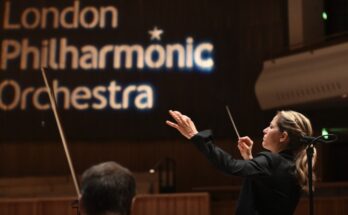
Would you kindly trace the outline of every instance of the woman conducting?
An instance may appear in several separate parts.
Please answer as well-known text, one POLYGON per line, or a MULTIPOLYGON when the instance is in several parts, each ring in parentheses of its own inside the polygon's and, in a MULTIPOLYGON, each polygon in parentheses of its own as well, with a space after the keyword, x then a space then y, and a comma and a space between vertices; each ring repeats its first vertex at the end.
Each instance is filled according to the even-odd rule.
MULTIPOLYGON (((170 110, 169 112, 175 121, 166 121, 166 124, 176 129, 184 136, 192 142, 208 159, 214 166, 226 173, 231 175, 244 177, 244 182, 240 194, 236 209, 236 215, 289 215, 293 214, 299 201, 302 190, 308 191, 307 165, 306 144, 300 139, 304 136, 312 136, 312 127, 309 119, 300 113, 293 111, 279 111, 275 116, 268 127, 263 130, 264 135, 262 145, 267 151, 259 153, 255 156, 252 155, 252 151, 253 141, 248 137, 241 137, 238 141, 238 148, 244 160, 235 159, 229 154, 213 144, 212 132, 209 130, 198 132, 192 120, 179 112, 170 110)), ((314 149, 313 164, 315 164, 316 156, 316 152, 314 149)))

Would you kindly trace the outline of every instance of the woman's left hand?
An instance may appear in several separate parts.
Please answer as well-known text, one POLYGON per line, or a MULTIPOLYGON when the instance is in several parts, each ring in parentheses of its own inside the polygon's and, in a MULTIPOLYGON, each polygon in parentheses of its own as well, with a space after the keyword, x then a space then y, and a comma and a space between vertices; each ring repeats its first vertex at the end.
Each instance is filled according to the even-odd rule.
POLYGON ((238 142, 238 146, 237 146, 240 152, 240 153, 244 160, 251 160, 253 158, 252 153, 253 141, 247 136, 239 138, 238 142))

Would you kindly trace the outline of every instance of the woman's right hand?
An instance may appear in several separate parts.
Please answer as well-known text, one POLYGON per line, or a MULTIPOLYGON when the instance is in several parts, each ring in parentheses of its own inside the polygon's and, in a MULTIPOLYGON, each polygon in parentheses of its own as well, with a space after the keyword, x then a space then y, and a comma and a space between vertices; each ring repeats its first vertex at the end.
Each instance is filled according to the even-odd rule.
POLYGON ((169 113, 173 118, 176 122, 177 123, 172 122, 168 120, 167 119, 166 124, 172 127, 177 129, 180 133, 188 139, 190 139, 199 132, 197 130, 195 126, 195 125, 191 119, 187 116, 182 114, 178 111, 175 111, 169 110, 169 113))
POLYGON ((240 137, 238 141, 238 148, 240 152, 240 153, 244 160, 249 160, 253 159, 252 153, 253 141, 247 136, 243 137, 240 137))

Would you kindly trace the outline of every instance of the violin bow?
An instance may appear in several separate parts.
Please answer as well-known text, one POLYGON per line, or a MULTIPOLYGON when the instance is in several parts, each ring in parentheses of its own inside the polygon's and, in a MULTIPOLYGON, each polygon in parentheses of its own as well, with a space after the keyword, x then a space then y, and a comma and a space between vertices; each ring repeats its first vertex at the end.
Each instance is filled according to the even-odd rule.
POLYGON ((45 69, 43 68, 41 68, 42 76, 44 80, 47 90, 50 102, 55 118, 59 132, 66 156, 70 170, 73 180, 74 185, 78 199, 79 199, 81 195, 80 192, 78 183, 71 157, 69 151, 66 140, 63 130, 60 120, 57 110, 57 104, 55 99, 52 93, 52 91, 46 77, 45 69))

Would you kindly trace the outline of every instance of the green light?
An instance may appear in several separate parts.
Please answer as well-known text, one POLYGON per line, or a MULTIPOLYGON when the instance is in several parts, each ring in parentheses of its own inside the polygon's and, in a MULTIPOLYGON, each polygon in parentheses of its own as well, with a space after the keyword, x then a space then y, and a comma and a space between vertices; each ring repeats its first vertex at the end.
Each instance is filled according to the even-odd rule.
POLYGON ((321 135, 324 136, 324 139, 328 139, 330 137, 326 136, 329 134, 327 129, 326 128, 322 128, 321 135))
POLYGON ((325 20, 329 19, 328 18, 328 16, 326 12, 322 12, 322 18, 325 20))

